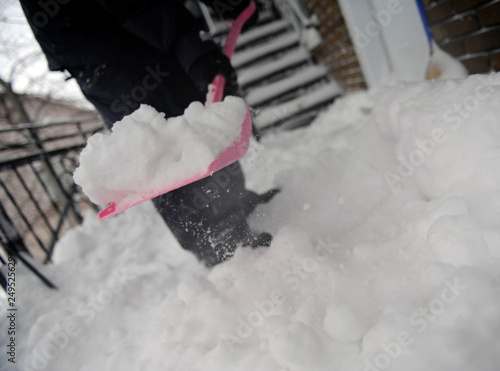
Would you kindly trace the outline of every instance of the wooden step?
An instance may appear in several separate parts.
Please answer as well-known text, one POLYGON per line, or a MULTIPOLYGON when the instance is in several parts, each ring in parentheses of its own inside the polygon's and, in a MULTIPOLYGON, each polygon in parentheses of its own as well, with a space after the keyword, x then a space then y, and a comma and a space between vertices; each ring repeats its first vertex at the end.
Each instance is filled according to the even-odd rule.
POLYGON ((259 111, 253 121, 254 125, 259 129, 263 129, 277 124, 295 115, 297 115, 315 107, 333 100, 338 96, 342 94, 342 89, 338 83, 334 81, 332 81, 312 91, 291 100, 275 106, 268 107, 259 111))
POLYGON ((305 62, 310 58, 309 51, 302 46, 292 50, 281 55, 272 61, 265 61, 265 63, 260 63, 238 71, 238 83, 243 87, 253 84, 261 80, 269 77, 279 72, 305 62))
POLYGON ((238 39, 236 49, 240 49, 249 45, 250 44, 262 39, 268 37, 275 35, 286 30, 290 25, 287 21, 283 20, 279 20, 260 26, 254 28, 248 31, 241 34, 238 39))
POLYGON ((301 69, 297 71, 292 75, 278 81, 252 89, 245 97, 246 102, 251 106, 256 106, 261 105, 267 101, 270 101, 284 94, 293 90, 309 84, 326 76, 327 72, 326 67, 319 65, 313 65, 301 69))
POLYGON ((291 47, 299 43, 299 35, 295 32, 290 32, 279 36, 269 41, 255 47, 245 49, 234 54, 231 61, 233 67, 237 69, 254 62, 264 57, 269 55, 291 47))

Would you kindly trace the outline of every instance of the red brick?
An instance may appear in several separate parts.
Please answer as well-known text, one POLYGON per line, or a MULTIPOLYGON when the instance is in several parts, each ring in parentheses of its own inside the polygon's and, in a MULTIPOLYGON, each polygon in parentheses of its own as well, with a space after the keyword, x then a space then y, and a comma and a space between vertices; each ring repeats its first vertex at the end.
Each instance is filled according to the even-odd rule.
POLYGON ((500 2, 497 2, 477 10, 477 13, 481 26, 485 27, 486 26, 490 26, 500 24, 500 2))
POLYGON ((358 69, 360 68, 359 64, 357 60, 355 60, 348 63, 346 63, 343 61, 339 64, 339 68, 337 69, 341 70, 346 71, 344 70, 349 70, 357 68, 358 69), (343 64, 344 63, 346 64, 343 64))
POLYGON ((325 8, 320 7, 316 8, 315 7, 315 12, 318 17, 320 20, 321 24, 326 24, 326 22, 332 19, 333 19, 340 14, 340 10, 339 6, 335 4, 337 6, 331 6, 331 5, 325 8))
POLYGON ((429 23, 432 24, 436 22, 447 18, 452 16, 453 14, 451 5, 449 1, 446 1, 430 8, 426 10, 427 15, 429 23))
POLYGON ((338 74, 344 79, 354 79, 354 78, 358 79, 365 78, 360 70, 354 70, 349 73, 346 73, 342 71, 338 74))
POLYGON ((433 26, 431 30, 432 32, 432 34, 435 40, 439 42, 440 41, 444 38, 444 36, 440 26, 433 26))
POLYGON ((457 57, 465 54, 465 48, 463 43, 462 40, 455 40, 457 41, 452 41, 447 43, 441 44, 440 45, 441 48, 446 52, 455 57, 457 57))
POLYGON ((490 50, 500 47, 500 27, 495 29, 484 32, 474 35, 465 37, 464 42, 466 52, 471 53, 490 50))
POLYGON ((490 62, 488 57, 486 56, 478 56, 473 58, 463 59, 459 61, 466 67, 470 74, 484 73, 490 71, 490 62))
POLYGON ((443 35, 446 37, 452 37, 462 35, 479 29, 479 23, 475 15, 470 14, 470 15, 455 19, 449 22, 442 24, 443 35))
POLYGON ((491 64, 493 69, 497 71, 500 71, 500 52, 496 52, 491 55, 491 64))
POLYGON ((422 0, 424 7, 426 7, 433 3, 435 3, 439 1, 440 0, 422 0))
POLYGON ((347 80, 353 75, 357 78, 356 86, 366 87, 363 83, 364 79, 360 71, 359 63, 357 59, 343 18, 337 0, 306 0, 306 6, 310 11, 311 14, 316 14, 320 22, 319 29, 323 40, 322 45, 315 50, 315 54, 317 58, 327 65, 330 71, 342 85, 346 86, 346 90, 353 90, 353 85, 347 80))
POLYGON ((458 13, 469 9, 476 8, 480 5, 492 0, 452 0, 454 10, 458 13))
POLYGON ((333 59, 333 61, 337 63, 341 60, 350 58, 356 55, 354 49, 348 49, 344 54, 340 54, 333 59))

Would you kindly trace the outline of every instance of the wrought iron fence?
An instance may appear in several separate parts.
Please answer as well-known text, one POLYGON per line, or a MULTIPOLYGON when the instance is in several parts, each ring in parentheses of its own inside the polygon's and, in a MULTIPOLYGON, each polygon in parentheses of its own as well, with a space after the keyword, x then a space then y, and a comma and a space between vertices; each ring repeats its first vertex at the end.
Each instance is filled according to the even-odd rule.
POLYGON ((40 274, 30 262, 26 255, 45 263, 50 262, 54 246, 58 239, 70 228, 81 223, 83 210, 95 207, 75 185, 72 178, 73 171, 77 167, 79 151, 85 146, 88 137, 104 128, 102 122, 94 117, 86 120, 58 122, 42 124, 25 124, 0 127, 0 241, 4 256, 12 256, 17 258, 42 279, 49 287, 54 286, 40 274))

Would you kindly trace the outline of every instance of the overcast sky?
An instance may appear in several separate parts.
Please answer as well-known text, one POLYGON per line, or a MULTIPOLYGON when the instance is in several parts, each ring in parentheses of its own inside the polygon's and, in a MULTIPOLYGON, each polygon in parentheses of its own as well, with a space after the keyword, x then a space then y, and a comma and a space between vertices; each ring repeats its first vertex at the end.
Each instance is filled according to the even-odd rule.
POLYGON ((75 102, 80 106, 92 107, 83 97, 78 86, 74 80, 64 81, 65 77, 63 73, 48 71, 47 62, 40 49, 26 20, 18 0, 0 0, 0 76, 5 80, 12 82, 14 90, 19 93, 26 93, 41 96, 49 95, 55 99, 66 101, 75 102))

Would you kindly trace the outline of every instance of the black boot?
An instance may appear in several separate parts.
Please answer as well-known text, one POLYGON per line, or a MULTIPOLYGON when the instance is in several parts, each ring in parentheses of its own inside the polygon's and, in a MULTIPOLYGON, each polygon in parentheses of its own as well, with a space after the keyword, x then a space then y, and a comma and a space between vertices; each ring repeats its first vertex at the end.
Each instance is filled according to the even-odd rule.
POLYGON ((270 202, 274 197, 274 196, 280 192, 280 189, 272 189, 262 194, 258 194, 254 192, 250 191, 246 192, 242 199, 242 206, 244 209, 246 215, 249 216, 259 204, 264 204, 270 202))
POLYGON ((210 176, 176 190, 155 198, 153 202, 182 247, 192 252, 209 267, 226 260, 233 255, 235 250, 239 245, 251 247, 269 246, 272 239, 271 234, 254 232, 249 228, 246 218, 256 205, 272 198, 277 192, 274 190, 261 196, 249 191, 244 188, 244 179, 240 166, 236 163, 210 176))

